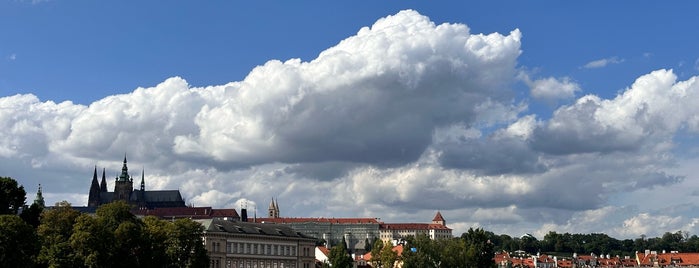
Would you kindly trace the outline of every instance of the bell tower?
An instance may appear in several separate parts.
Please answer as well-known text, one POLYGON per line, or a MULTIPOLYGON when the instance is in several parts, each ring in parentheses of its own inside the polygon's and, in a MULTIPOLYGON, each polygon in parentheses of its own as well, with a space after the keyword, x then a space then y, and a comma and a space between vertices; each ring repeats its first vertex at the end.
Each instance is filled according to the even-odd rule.
POLYGON ((271 218, 279 218, 279 210, 278 203, 272 198, 271 202, 268 209, 268 217, 271 218))
POLYGON ((114 200, 122 200, 128 202, 130 198, 131 194, 133 190, 133 179, 128 173, 127 160, 125 155, 121 174, 116 179, 114 191, 114 200))

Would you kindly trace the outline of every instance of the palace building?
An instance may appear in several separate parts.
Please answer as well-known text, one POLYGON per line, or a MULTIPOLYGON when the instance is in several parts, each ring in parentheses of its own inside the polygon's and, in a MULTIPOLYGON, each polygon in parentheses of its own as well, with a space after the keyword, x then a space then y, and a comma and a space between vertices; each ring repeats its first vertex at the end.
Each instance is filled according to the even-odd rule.
POLYGON ((121 174, 115 178, 114 192, 107 191, 107 183, 104 169, 103 168, 101 183, 98 183, 97 167, 95 167, 92 181, 89 192, 88 203, 88 208, 95 208, 101 205, 121 200, 140 209, 170 208, 177 207, 186 207, 185 202, 178 190, 163 190, 149 191, 145 189, 145 180, 144 171, 142 171, 140 184, 140 188, 134 189, 134 178, 128 173, 127 160, 125 155, 121 174))

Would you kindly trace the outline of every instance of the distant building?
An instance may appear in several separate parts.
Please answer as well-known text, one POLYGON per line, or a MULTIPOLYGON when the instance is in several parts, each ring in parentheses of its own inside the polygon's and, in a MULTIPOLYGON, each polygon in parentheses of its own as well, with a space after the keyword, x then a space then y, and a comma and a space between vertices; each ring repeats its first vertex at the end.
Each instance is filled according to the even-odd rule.
POLYGON ((271 224, 270 223, 286 225, 303 234, 320 239, 326 240, 326 246, 331 247, 341 242, 344 238, 350 250, 354 251, 358 250, 363 251, 367 241, 370 243, 376 238, 378 238, 380 222, 374 218, 302 218, 279 217, 275 218, 257 218, 255 222, 271 224))
POLYGON ((211 207, 172 207, 168 208, 140 209, 136 208, 131 211, 138 216, 154 216, 163 219, 178 219, 182 218, 195 219, 216 219, 230 221, 240 221, 240 217, 235 209, 215 209, 211 207))
POLYGON ((306 268, 315 267, 315 247, 316 239, 297 232, 288 226, 273 224, 266 224, 246 222, 234 222, 216 219, 208 219, 206 220, 195 220, 204 226, 204 242, 211 261, 211 268, 233 267, 231 268, 248 267, 306 268))
POLYGON ((645 250, 644 252, 636 252, 636 263, 641 267, 699 267, 699 253, 682 253, 675 251, 670 251, 668 254, 665 250, 660 253, 656 251, 645 250))
POLYGON ((145 188, 145 179, 144 172, 142 170, 140 186, 137 190, 133 188, 133 177, 129 175, 126 156, 124 158, 121 174, 115 180, 114 192, 108 192, 105 171, 103 168, 101 183, 98 183, 97 166, 95 168, 88 198, 88 208, 95 208, 101 205, 121 200, 141 209, 165 208, 172 207, 186 207, 185 202, 178 190, 169 190, 147 191, 145 188))
POLYGON ((280 217, 280 213, 278 203, 273 199, 272 199, 268 209, 268 217, 271 218, 278 218, 280 217))
POLYGON ((380 235, 380 239, 385 242, 392 242, 404 239, 410 236, 414 237, 421 234, 425 235, 434 240, 437 239, 453 238, 452 229, 446 226, 446 222, 440 212, 437 212, 431 223, 382 223, 379 225, 380 235))

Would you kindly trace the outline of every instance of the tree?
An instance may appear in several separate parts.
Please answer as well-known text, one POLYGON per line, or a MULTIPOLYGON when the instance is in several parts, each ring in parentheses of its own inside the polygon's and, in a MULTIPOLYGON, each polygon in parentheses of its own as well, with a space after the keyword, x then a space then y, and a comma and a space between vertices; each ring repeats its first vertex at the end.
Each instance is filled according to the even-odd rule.
POLYGON ((25 205, 26 196, 26 192, 23 186, 18 185, 17 181, 9 177, 0 177, 0 214, 8 214, 17 215, 18 211, 25 205))
POLYGON ((471 264, 466 257, 470 249, 467 247, 464 239, 455 238, 453 239, 444 239, 435 242, 439 243, 444 244, 442 249, 440 259, 440 267, 452 267, 456 268, 463 267, 478 267, 471 264))
POLYGON ((37 231, 41 244, 41 248, 37 260, 41 264, 51 267, 75 267, 79 266, 78 262, 73 249, 70 244, 70 238, 72 234, 74 225, 80 213, 72 208, 68 202, 64 201, 56 204, 53 209, 43 212, 41 218, 41 224, 37 227, 37 231))
POLYGON ((39 249, 39 242, 33 227, 22 220, 19 216, 13 215, 0 215, 0 263, 4 267, 33 267, 34 261, 39 249))
MULTIPOLYGON (((340 243, 337 245, 332 247, 329 254, 328 259, 332 268, 349 268, 353 266, 353 261, 351 257, 347 254, 347 250, 345 247, 344 243, 340 243)), ((373 259, 373 254, 372 257, 373 259)))
POLYGON ((169 238, 167 242, 168 246, 166 250, 167 255, 170 257, 170 261, 177 267, 209 267, 209 259, 203 244, 202 236, 204 230, 202 225, 189 219, 178 219, 173 224, 172 230, 168 236, 169 238))
POLYGON ((39 226, 41 213, 43 212, 43 208, 38 204, 37 203, 33 203, 32 205, 23 209, 21 215, 20 213, 20 218, 29 224, 33 227, 36 228, 39 226))
POLYGON ((165 242, 173 232, 174 224, 170 222, 159 219, 153 216, 147 216, 142 219, 144 225, 143 230, 143 243, 142 247, 144 248, 143 256, 142 267, 154 267, 161 266, 164 264, 169 263, 169 259, 167 254, 168 244, 165 242))
POLYGON ((402 255, 403 265, 404 268, 426 268, 439 267, 441 263, 441 258, 440 256, 442 248, 438 246, 437 242, 430 239, 426 234, 420 234, 414 237, 409 237, 402 255))
MULTIPOLYGON (((364 244, 364 248, 365 252, 370 252, 372 248, 372 244, 370 243, 368 238, 365 238, 364 244)), ((374 239, 376 239, 375 237, 374 239)))
MULTIPOLYGON (((388 268, 393 268, 396 261, 398 257, 396 252, 394 250, 393 252, 393 247, 391 243, 385 243, 382 248, 380 252, 380 256, 379 256, 382 265, 379 267, 388 268)), ((372 258, 374 258, 373 256, 372 254, 372 258)))
POLYGON ((71 248, 73 248, 75 253, 76 261, 86 267, 112 267, 113 261, 112 255, 113 251, 112 244, 114 240, 113 233, 106 230, 100 223, 99 219, 86 214, 81 214, 76 220, 74 225, 73 232, 69 240, 71 248))
POLYGON ((380 239, 377 239, 374 243, 370 252, 372 257, 370 261, 377 267, 380 267, 381 265, 380 253, 383 247, 384 242, 380 239))
POLYGON ((469 228, 469 230, 460 237, 465 241, 465 245, 468 249, 466 258, 468 263, 469 263, 475 267, 491 267, 495 265, 493 260, 494 252, 494 247, 490 242, 487 234, 483 229, 479 228, 477 229, 469 228))

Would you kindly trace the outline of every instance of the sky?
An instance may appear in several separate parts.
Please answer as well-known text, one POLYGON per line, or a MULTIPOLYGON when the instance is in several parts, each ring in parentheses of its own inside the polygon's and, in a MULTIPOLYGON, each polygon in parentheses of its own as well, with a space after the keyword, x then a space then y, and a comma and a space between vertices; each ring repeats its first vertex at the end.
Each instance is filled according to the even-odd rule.
POLYGON ((1 0, 0 5, 0 176, 12 177, 26 188, 31 203, 40 183, 47 204, 66 200, 77 206, 85 205, 94 169, 104 169, 109 179, 119 174, 126 154, 131 175, 145 174, 146 189, 179 189, 190 205, 238 209, 244 205, 264 216, 271 198, 278 200, 282 217, 373 217, 385 222, 429 222, 439 210, 456 236, 473 227, 514 236, 530 233, 542 239, 547 232, 606 233, 618 239, 661 236, 665 232, 681 231, 699 235, 699 169, 696 165, 699 155, 699 52, 695 28, 699 23, 694 2, 667 3, 655 1, 453 1, 311 1, 290 3, 279 1, 127 1, 1 0))

